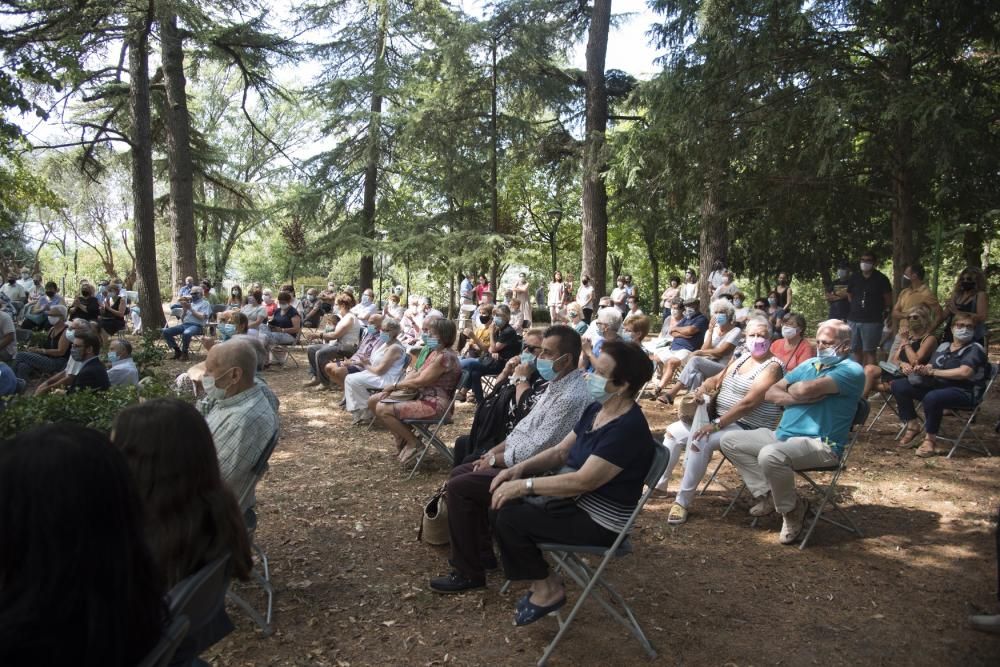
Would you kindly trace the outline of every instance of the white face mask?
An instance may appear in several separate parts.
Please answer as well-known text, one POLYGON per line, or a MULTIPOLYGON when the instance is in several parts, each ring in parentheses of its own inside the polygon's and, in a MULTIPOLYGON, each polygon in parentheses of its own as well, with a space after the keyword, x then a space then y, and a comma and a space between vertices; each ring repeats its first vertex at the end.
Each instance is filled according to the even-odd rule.
POLYGON ((873 270, 875 264, 868 262, 860 262, 860 268, 862 272, 869 272, 873 270))
MULTIPOLYGON (((228 387, 222 388, 216 386, 216 378, 211 375, 203 375, 201 382, 205 390, 206 397, 213 400, 221 400, 226 398, 228 387)), ((222 373, 224 374, 229 372, 230 369, 222 373)))
POLYGON ((50 325, 54 326, 60 322, 62 318, 58 317, 50 316, 48 318, 50 325))
POLYGON ((781 330, 783 338, 788 339, 792 338, 796 336, 798 332, 797 328, 793 326, 783 326, 781 330))

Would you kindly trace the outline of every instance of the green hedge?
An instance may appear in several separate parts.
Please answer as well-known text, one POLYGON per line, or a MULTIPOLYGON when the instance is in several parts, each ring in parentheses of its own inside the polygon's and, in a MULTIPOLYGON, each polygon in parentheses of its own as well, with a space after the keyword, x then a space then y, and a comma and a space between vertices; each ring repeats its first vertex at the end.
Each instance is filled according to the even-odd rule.
POLYGON ((6 400, 6 408, 0 411, 0 438, 6 438, 38 425, 57 422, 70 422, 97 429, 110 434, 113 421, 119 412, 127 406, 135 404, 140 400, 175 395, 170 386, 160 378, 153 378, 140 387, 133 386, 118 386, 102 392, 86 390, 71 394, 53 393, 37 396, 18 396, 0 400, 6 400))

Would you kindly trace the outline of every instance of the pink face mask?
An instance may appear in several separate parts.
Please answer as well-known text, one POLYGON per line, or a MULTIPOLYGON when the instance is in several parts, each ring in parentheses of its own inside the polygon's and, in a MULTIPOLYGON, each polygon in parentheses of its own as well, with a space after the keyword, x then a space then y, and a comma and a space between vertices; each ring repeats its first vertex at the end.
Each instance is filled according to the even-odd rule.
POLYGON ((745 344, 751 355, 756 357, 763 356, 769 349, 769 342, 766 338, 759 336, 747 336, 745 340, 745 344))

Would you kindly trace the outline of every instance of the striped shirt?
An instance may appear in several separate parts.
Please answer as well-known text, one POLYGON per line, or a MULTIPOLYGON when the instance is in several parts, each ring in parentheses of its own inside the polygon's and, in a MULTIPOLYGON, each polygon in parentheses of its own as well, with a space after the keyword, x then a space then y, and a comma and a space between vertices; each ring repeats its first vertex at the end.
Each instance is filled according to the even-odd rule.
MULTIPOLYGON (((733 369, 724 376, 720 390, 716 398, 716 406, 717 412, 720 416, 726 414, 749 393, 756 378, 768 368, 777 365, 780 375, 781 363, 776 357, 772 357, 760 364, 746 375, 740 375, 739 370, 748 360, 752 359, 751 355, 747 354, 733 365, 733 369)), ((744 428, 749 429, 765 428, 773 430, 781 419, 782 411, 778 405, 767 401, 763 401, 747 414, 740 418, 737 423, 744 428)))

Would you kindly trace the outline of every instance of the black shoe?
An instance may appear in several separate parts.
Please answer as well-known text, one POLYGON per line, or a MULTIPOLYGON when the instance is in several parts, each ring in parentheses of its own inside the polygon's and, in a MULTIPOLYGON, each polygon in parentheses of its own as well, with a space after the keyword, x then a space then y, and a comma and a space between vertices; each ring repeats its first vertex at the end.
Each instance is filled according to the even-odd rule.
POLYGON ((173 360, 179 360, 181 357, 182 353, 179 349, 175 349, 174 351, 173 360))
POLYGON ((468 578, 456 571, 452 571, 448 576, 432 579, 429 584, 431 589, 439 593, 457 593, 481 588, 485 588, 485 579, 480 579, 476 580, 468 578))
POLYGON ((187 353, 186 351, 181 353, 180 360, 185 362, 189 361, 188 351, 187 353))
POLYGON ((497 570, 499 565, 495 555, 490 554, 488 555, 484 555, 479 558, 484 569, 485 570, 490 571, 497 570))

